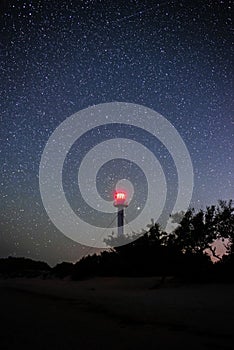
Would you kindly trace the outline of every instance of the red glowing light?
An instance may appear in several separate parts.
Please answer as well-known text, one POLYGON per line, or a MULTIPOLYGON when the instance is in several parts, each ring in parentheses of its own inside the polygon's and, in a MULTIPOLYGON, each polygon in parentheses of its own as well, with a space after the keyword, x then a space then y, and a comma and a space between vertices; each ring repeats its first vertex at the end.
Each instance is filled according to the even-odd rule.
POLYGON ((125 200, 126 200, 126 194, 123 192, 116 192, 115 195, 115 200, 122 200, 120 201, 125 200))
POLYGON ((126 202, 127 196, 126 192, 122 191, 123 190, 119 190, 115 192, 114 197, 114 206, 120 208, 128 207, 128 203, 126 202))

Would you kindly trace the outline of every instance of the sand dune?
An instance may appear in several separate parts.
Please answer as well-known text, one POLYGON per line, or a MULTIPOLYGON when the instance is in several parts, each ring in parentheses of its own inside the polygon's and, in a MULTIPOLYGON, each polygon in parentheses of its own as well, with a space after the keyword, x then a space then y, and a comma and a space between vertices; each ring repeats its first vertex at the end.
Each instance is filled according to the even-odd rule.
POLYGON ((98 278, 89 280, 76 282, 55 280, 25 279, 0 280, 0 292, 1 314, 3 323, 0 334, 1 349, 59 349, 176 349, 232 349, 233 342, 234 306, 234 285, 181 285, 170 281, 155 289, 150 288, 158 282, 156 278, 98 278))

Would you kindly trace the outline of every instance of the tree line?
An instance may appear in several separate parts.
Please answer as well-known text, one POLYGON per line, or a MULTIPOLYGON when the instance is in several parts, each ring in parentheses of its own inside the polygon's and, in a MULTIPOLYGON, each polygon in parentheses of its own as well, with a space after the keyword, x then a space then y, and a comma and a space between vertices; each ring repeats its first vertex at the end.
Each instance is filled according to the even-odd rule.
MULTIPOLYGON (((133 237, 137 239, 126 245, 116 246, 118 243, 118 238, 111 233, 105 242, 112 248, 108 251, 103 251, 102 253, 85 256, 75 264, 65 262, 58 264, 53 268, 49 268, 47 264, 39 267, 44 269, 43 274, 44 278, 57 277, 62 278, 67 277, 76 280, 98 276, 161 276, 163 281, 167 275, 186 281, 212 282, 217 281, 234 282, 234 276, 233 272, 234 264, 234 209, 232 200, 226 201, 220 200, 217 205, 208 206, 205 210, 194 211, 194 209, 190 209, 182 216, 180 212, 172 216, 172 222, 177 224, 177 227, 169 234, 162 230, 160 226, 152 220, 145 231, 139 238, 137 233, 133 233, 133 237), (215 242, 221 241, 225 248, 225 253, 221 256, 217 254, 215 242)), ((0 274, 6 271, 7 263, 1 261, 7 259, 0 259, 0 274)), ((12 257, 10 266, 12 271, 12 257)), ((21 272, 23 262, 21 260, 21 272)))

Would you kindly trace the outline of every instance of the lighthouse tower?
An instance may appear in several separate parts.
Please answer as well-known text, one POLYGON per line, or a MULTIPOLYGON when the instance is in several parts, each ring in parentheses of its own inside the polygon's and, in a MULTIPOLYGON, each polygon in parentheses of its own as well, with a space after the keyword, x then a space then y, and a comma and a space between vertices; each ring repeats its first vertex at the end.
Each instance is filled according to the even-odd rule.
POLYGON ((117 214, 118 232, 118 236, 120 236, 124 234, 124 209, 129 206, 128 205, 126 201, 127 197, 125 192, 123 191, 116 191, 114 197, 114 205, 117 209, 118 210, 117 214))

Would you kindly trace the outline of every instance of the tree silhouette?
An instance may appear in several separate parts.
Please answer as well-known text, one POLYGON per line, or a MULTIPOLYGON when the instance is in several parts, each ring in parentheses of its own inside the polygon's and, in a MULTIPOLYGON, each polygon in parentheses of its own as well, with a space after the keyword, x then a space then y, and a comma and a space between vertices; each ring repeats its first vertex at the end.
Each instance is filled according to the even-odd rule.
MULTIPOLYGON (((234 228, 234 217, 233 213, 234 209, 232 205, 232 200, 228 201, 219 201, 217 206, 208 206, 205 211, 201 210, 197 213, 195 213, 194 209, 188 209, 179 225, 174 231, 173 233, 168 236, 168 244, 173 245, 178 249, 184 253, 195 254, 204 254, 205 250, 209 250, 213 256, 220 259, 216 254, 216 251, 213 244, 217 239, 221 239, 223 241, 228 238, 229 242, 229 247, 230 253, 233 248, 234 234, 233 232, 234 228)), ((174 218, 177 219, 178 215, 174 218)))
POLYGON ((69 263, 61 263, 52 268, 42 262, 37 262, 23 258, 14 258, 0 259, 0 274, 4 277, 24 276, 31 277, 40 276, 65 278, 82 279, 97 276, 161 276, 162 280, 167 276, 175 276, 181 278, 185 281, 233 281, 234 253, 234 209, 231 201, 219 201, 217 205, 208 206, 205 210, 200 210, 196 213, 194 209, 189 209, 181 219, 181 212, 172 216, 173 222, 179 223, 175 230, 169 234, 163 231, 161 227, 152 219, 149 225, 139 233, 135 232, 128 236, 119 238, 113 234, 108 237, 105 242, 112 248, 99 254, 89 255, 83 258, 75 264, 69 263), (217 255, 214 244, 217 239, 223 241, 227 250, 226 255, 221 257, 217 255), (212 263, 206 251, 208 251, 220 261, 216 265, 212 263), (118 246, 119 242, 128 244, 118 246))

